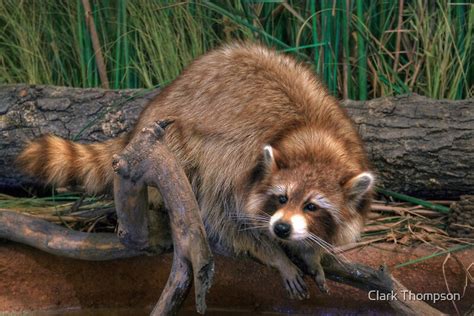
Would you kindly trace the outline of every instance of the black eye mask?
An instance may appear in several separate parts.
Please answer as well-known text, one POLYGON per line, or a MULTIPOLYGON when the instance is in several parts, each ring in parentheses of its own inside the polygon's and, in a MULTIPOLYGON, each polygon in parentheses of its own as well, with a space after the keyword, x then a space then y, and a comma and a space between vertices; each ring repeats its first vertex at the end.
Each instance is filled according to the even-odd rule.
POLYGON ((263 211, 271 215, 276 212, 281 205, 281 204, 279 201, 278 197, 274 196, 269 196, 265 203, 264 204, 262 210, 263 211))

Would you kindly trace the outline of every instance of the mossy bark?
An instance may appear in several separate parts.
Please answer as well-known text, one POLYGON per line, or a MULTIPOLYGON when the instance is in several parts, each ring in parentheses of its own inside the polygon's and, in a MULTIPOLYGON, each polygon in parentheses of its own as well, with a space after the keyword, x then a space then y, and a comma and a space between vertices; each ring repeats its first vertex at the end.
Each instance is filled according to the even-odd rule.
MULTIPOLYGON (((356 125, 366 146, 372 163, 378 174, 378 184, 394 191, 423 197, 454 198, 464 194, 474 194, 474 120, 474 99, 454 101, 429 99, 418 95, 413 95, 361 101, 347 101, 343 102, 356 125)), ((51 133, 67 138, 85 142, 101 141, 116 136, 132 127, 143 106, 160 91, 147 92, 143 90, 111 90, 19 85, 0 86, 0 191, 13 191, 39 184, 36 179, 27 178, 14 168, 13 162, 26 141, 47 133, 51 133), (137 98, 129 99, 138 92, 137 98)))

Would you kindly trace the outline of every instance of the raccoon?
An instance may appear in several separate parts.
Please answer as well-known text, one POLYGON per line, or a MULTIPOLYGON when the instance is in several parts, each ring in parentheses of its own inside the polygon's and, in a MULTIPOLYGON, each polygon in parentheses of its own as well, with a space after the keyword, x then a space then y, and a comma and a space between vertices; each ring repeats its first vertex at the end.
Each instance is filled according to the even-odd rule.
POLYGON ((324 275, 319 262, 321 253, 332 251, 332 247, 352 241, 358 236, 369 208, 374 180, 362 143, 355 128, 345 112, 309 68, 290 57, 258 44, 248 43, 232 43, 207 53, 190 64, 181 75, 144 108, 133 130, 124 136, 101 143, 79 144, 49 134, 29 143, 17 159, 24 172, 58 185, 66 185, 72 182, 82 183, 89 192, 94 193, 107 189, 112 184, 113 174, 111 166, 112 156, 118 153, 145 127, 160 119, 174 117, 174 123, 167 127, 165 141, 185 170, 198 202, 209 239, 237 255, 248 255, 278 270, 290 295, 297 298, 308 297, 308 291, 300 269, 289 258, 290 253, 299 258, 320 287, 324 288, 324 275))

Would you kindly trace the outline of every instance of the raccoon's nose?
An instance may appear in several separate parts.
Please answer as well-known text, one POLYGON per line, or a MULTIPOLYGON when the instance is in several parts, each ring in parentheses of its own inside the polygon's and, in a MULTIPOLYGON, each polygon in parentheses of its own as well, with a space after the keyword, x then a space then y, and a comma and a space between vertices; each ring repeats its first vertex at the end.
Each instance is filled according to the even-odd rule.
POLYGON ((277 222, 274 226, 274 232, 277 236, 281 238, 288 238, 291 232, 291 225, 287 223, 283 222, 277 222))

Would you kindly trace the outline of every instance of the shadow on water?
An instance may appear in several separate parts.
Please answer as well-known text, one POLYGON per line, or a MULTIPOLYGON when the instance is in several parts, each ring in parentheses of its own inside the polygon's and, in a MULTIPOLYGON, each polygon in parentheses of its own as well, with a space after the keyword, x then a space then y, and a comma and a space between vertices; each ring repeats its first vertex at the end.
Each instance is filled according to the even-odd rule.
MULTIPOLYGON (((277 311, 277 307, 274 311, 258 311, 249 309, 229 308, 208 308, 208 309, 205 315, 212 316, 217 316, 221 315, 230 316, 255 315, 293 315, 297 316, 318 315, 392 315, 394 314, 382 310, 362 308, 360 310, 340 308, 325 308, 309 310, 299 311, 293 309, 289 310, 283 310, 277 311)), ((28 313, 21 312, 21 315, 50 316, 57 316, 61 315, 68 316, 127 316, 131 315, 136 316, 148 316, 151 310, 148 308, 111 308, 81 309, 75 308, 73 309, 47 310, 43 311, 36 311, 28 313)), ((183 316, 200 315, 193 310, 188 308, 185 308, 177 314, 183 316)))

